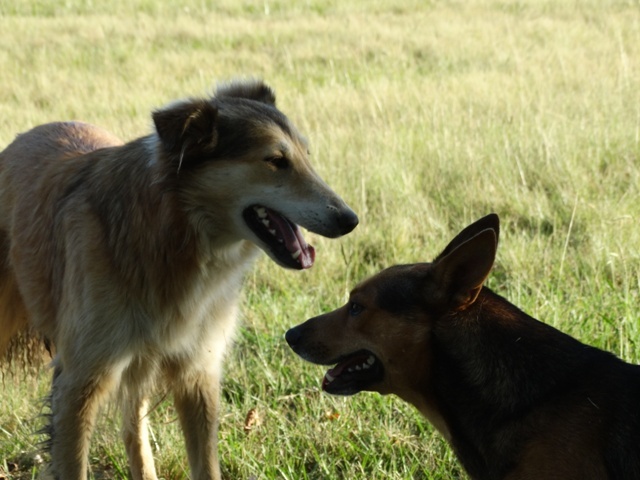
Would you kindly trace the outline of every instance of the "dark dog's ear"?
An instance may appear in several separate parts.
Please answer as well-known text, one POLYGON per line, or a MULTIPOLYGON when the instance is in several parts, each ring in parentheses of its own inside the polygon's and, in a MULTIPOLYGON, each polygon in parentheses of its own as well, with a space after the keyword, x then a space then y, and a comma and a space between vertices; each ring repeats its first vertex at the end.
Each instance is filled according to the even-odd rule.
POLYGON ((437 261, 450 253, 460 245, 473 237, 483 230, 488 229, 494 230, 497 244, 499 237, 499 219, 498 215, 494 213, 490 213, 463 229, 447 246, 434 261, 437 261))
POLYGON ((475 301, 493 265, 497 249, 498 235, 496 230, 492 228, 487 228, 466 239, 459 241, 454 246, 448 245, 449 252, 444 255, 440 255, 432 265, 437 298, 441 299, 447 308, 452 308, 456 310, 464 309, 475 301))
POLYGON ((218 110, 211 100, 195 99, 174 104, 153 113, 153 119, 157 133, 167 153, 179 158, 180 163, 195 155, 199 155, 213 151, 217 142, 217 134, 216 125, 218 110))
POLYGON ((229 83, 219 85, 215 93, 215 97, 228 97, 243 98, 257 101, 275 106, 275 93, 270 87, 260 80, 237 80, 229 83))

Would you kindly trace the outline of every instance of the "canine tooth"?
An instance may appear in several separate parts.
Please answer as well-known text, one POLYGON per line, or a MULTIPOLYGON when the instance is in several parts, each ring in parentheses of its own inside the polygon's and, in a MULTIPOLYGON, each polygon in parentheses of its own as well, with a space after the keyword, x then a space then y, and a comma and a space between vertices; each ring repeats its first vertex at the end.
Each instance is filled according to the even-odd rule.
POLYGON ((276 234, 276 230, 274 229, 269 229, 269 233, 271 233, 274 237, 276 234))
POLYGON ((267 214, 265 208, 259 207, 261 208, 256 208, 255 210, 259 218, 266 218, 267 216, 267 214))
POLYGON ((368 365, 373 365, 375 362, 375 358, 372 356, 370 356, 367 360, 368 365))
POLYGON ((301 254, 301 249, 298 249, 297 251, 292 254, 292 258, 295 259, 297 259, 301 254))
POLYGON ((336 378, 332 376, 327 372, 325 375, 325 377, 328 383, 332 382, 332 381, 336 378))
POLYGON ((268 219, 264 218, 266 219, 262 219, 262 222, 264 226, 269 227, 270 223, 268 219))

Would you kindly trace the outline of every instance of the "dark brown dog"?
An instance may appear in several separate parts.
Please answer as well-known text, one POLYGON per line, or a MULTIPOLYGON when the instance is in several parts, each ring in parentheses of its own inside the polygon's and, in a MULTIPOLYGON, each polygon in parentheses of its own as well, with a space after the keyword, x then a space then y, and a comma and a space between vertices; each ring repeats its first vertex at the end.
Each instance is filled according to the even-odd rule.
POLYGON ((287 332, 286 339, 296 353, 313 364, 338 364, 326 373, 322 387, 326 392, 348 396, 364 390, 396 394, 417 407, 449 441, 467 472, 473 479, 556 479, 560 480, 611 479, 640 479, 640 367, 626 363, 613 355, 586 345, 531 317, 483 285, 493 265, 498 242, 499 219, 492 213, 463 230, 432 263, 393 266, 362 282, 351 293, 349 303, 334 311, 311 319, 287 332))

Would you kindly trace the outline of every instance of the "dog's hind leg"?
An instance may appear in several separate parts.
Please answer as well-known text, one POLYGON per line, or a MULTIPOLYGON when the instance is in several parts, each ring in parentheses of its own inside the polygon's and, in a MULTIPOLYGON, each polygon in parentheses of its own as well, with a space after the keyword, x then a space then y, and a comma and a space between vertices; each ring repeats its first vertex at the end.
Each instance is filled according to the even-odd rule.
POLYGON ((103 369, 90 375, 86 371, 86 367, 70 368, 60 365, 58 358, 55 369, 51 400, 50 451, 52 460, 51 471, 55 480, 85 480, 87 475, 89 446, 90 440, 98 410, 105 397, 111 392, 119 379, 120 371, 116 369, 103 369))
POLYGON ((157 480, 151 446, 149 440, 148 418, 149 408, 149 394, 152 389, 156 374, 155 369, 144 363, 132 362, 123 375, 120 391, 120 401, 123 417, 122 435, 127 453, 132 480, 157 480))
MULTIPOLYGON (((19 291, 15 276, 9 264, 8 254, 9 249, 7 236, 5 232, 0 231, 0 360, 7 356, 9 361, 13 352, 11 346, 13 337, 22 331, 26 331, 29 325, 27 311, 19 291)), ((27 347, 33 344, 37 340, 26 337, 25 342, 27 347)), ((27 361, 32 360, 27 351, 27 361)), ((15 353, 19 356, 19 351, 15 353)))
POLYGON ((219 376, 214 373, 200 370, 181 377, 174 385, 175 404, 184 434, 192 476, 192 480, 220 480, 220 473, 217 449, 217 438, 219 403, 219 376))
POLYGON ((150 444, 147 417, 149 410, 149 399, 145 397, 140 397, 136 396, 128 399, 124 402, 122 407, 124 423, 123 426, 123 438, 128 457, 131 474, 133 480, 157 480, 157 476, 150 444))

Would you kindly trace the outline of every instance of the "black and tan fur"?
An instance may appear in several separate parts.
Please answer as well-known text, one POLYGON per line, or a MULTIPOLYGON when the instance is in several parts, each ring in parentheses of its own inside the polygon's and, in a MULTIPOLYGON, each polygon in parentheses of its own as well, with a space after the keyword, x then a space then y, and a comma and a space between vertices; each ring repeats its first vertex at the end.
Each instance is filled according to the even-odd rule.
POLYGON ((498 217, 492 214, 465 228, 432 263, 393 266, 362 282, 351 293, 349 302, 339 309, 312 319, 288 331, 285 337, 295 352, 313 364, 339 364, 327 372, 322 388, 332 394, 349 395, 365 390, 396 394, 414 405, 448 440, 470 477, 477 480, 640 480, 640 366, 625 363, 611 354, 589 346, 533 318, 483 285, 495 259, 499 229, 498 217))
POLYGON ((0 238, 3 256, 0 274, 0 349, 5 349, 12 335, 32 325, 56 347, 51 402, 51 473, 59 480, 86 479, 88 447, 98 408, 109 394, 117 391, 123 413, 123 436, 133 479, 157 479, 147 432, 147 413, 151 396, 160 384, 172 394, 185 437, 192 479, 220 479, 216 442, 221 362, 234 333, 239 294, 243 276, 261 249, 282 267, 300 269, 312 266, 314 249, 304 241, 297 224, 326 237, 337 237, 351 231, 359 221, 351 209, 319 178, 309 163, 307 142, 276 106, 273 91, 258 80, 221 85, 212 97, 177 102, 153 113, 155 132, 126 144, 98 127, 75 122, 45 124, 20 135, 0 155, 0 238))

